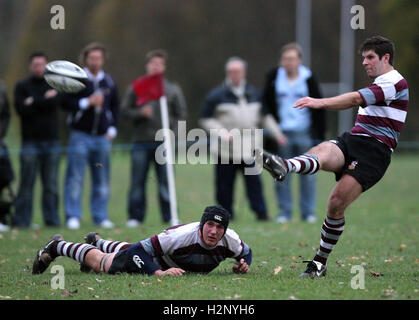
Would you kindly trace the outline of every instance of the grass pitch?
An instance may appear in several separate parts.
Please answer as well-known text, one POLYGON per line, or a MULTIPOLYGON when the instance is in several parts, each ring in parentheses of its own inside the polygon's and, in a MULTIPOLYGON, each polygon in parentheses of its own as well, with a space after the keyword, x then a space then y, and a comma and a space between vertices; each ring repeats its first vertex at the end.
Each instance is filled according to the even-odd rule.
MULTIPOLYGON (((55 232, 63 234, 66 240, 82 242, 84 235, 95 229, 104 238, 134 242, 157 233, 167 226, 162 224, 157 198, 155 172, 151 167, 147 186, 148 210, 145 223, 139 229, 127 229, 125 225, 127 214, 127 197, 130 172, 130 158, 128 152, 113 152, 112 161, 111 199, 109 206, 110 218, 117 224, 114 230, 100 230, 92 224, 89 205, 90 189, 89 173, 85 184, 84 211, 81 230, 71 231, 64 228, 47 228, 42 225, 40 203, 40 186, 37 182, 34 204, 34 222, 42 227, 38 230, 16 230, 0 234, 0 299, 61 299, 65 300, 88 299, 162 299, 166 300, 189 299, 253 300, 306 299, 419 299, 419 264, 418 241, 419 181, 417 172, 419 167, 416 155, 395 154, 385 178, 361 197, 347 209, 345 231, 328 260, 328 277, 314 280, 297 278, 306 266, 300 261, 312 258, 319 244, 320 231, 328 195, 335 183, 333 175, 321 171, 318 175, 318 223, 308 224, 300 221, 296 196, 294 219, 290 224, 279 225, 274 222, 257 222, 248 205, 241 176, 236 182, 235 199, 236 218, 230 225, 253 250, 253 261, 250 274, 238 275, 232 273, 233 260, 229 259, 208 275, 189 274, 181 277, 167 277, 161 278, 139 275, 82 274, 77 263, 71 259, 59 257, 53 264, 63 265, 65 273, 65 289, 52 289, 51 282, 55 274, 50 273, 51 267, 43 274, 34 276, 30 272, 35 254, 55 232), (364 271, 364 288, 352 289, 351 282, 360 285, 361 272, 351 273, 353 266, 361 266, 364 271)), ((214 168, 209 165, 176 165, 176 181, 180 220, 185 223, 199 220, 204 207, 214 203, 214 168)), ((272 179, 265 171, 262 176, 270 217, 275 218, 277 211, 272 179)), ((65 156, 60 165, 60 187, 64 182, 65 156)), ((293 178, 294 194, 297 195, 298 178, 295 174, 293 178)), ((14 169, 18 169, 17 155, 13 155, 14 169)), ((64 220, 61 193, 60 206, 60 217, 64 220)))

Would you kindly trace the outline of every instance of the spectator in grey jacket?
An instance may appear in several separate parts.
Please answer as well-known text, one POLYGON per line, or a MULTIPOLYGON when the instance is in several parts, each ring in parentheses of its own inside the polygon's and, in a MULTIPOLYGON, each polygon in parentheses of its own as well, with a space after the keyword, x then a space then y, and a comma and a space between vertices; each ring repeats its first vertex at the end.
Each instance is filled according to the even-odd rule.
MULTIPOLYGON (((121 107, 121 114, 131 120, 133 124, 132 136, 133 146, 131 153, 131 181, 128 202, 128 211, 129 217, 127 223, 127 227, 137 227, 142 223, 145 217, 146 205, 146 196, 145 192, 147 175, 150 163, 154 163, 158 180, 158 186, 159 200, 162 218, 165 223, 169 222, 171 218, 170 209, 170 204, 166 165, 161 165, 156 162, 155 156, 155 152, 161 142, 155 140, 155 135, 158 130, 162 129, 162 123, 160 109, 160 105, 158 100, 147 102, 142 105, 137 105, 137 96, 131 84, 125 94, 121 107)), ((178 120, 186 120, 186 105, 182 89, 176 84, 171 82, 164 78, 163 81, 164 90, 168 103, 169 120, 171 129, 176 133, 178 120)), ((162 50, 152 50, 146 56, 146 63, 145 67, 147 76, 156 73, 164 73, 166 69, 167 53, 162 50)))
MULTIPOLYGON (((215 175, 216 185, 216 201, 231 213, 232 218, 234 218, 233 202, 234 184, 237 171, 243 173, 248 198, 252 209, 256 214, 258 220, 265 220, 269 219, 259 175, 245 174, 245 169, 253 166, 251 148, 245 152, 246 148, 234 148, 232 129, 239 129, 241 133, 243 129, 267 128, 276 139, 279 144, 285 143, 283 135, 272 116, 263 113, 260 91, 246 82, 246 63, 242 58, 232 57, 227 62, 225 67, 226 75, 225 83, 211 90, 205 99, 200 122, 202 127, 207 131, 218 132, 219 139, 228 142, 229 148, 220 147, 222 152, 218 153, 218 144, 211 143, 211 153, 218 158, 215 175)), ((252 138, 243 134, 239 137, 243 146, 259 143, 261 146, 261 141, 256 142, 256 137, 252 138)))

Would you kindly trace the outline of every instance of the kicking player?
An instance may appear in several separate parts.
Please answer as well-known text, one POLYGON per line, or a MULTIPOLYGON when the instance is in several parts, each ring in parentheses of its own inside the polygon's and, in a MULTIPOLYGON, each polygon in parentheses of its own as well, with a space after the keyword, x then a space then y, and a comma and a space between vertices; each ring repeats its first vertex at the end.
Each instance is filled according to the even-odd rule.
POLYGON ((250 247, 240 240, 239 236, 232 229, 228 229, 230 214, 220 206, 210 206, 205 209, 200 222, 191 223, 168 228, 159 234, 133 244, 117 241, 110 241, 102 239, 96 233, 92 232, 87 235, 85 244, 79 243, 66 242, 61 235, 55 235, 37 255, 33 264, 33 274, 43 273, 57 256, 66 256, 80 262, 82 271, 93 270, 98 273, 106 273, 113 274, 125 272, 130 273, 139 273, 151 275, 172 275, 179 276, 186 272, 208 273, 218 266, 225 258, 235 258, 237 262, 233 267, 233 273, 248 273, 252 258, 252 252, 250 247))
POLYGON ((302 108, 341 110, 359 106, 358 113, 355 124, 351 131, 347 132, 333 140, 319 144, 300 156, 288 159, 283 159, 278 156, 269 154, 263 151, 256 155, 262 157, 264 168, 268 170, 275 179, 283 181, 288 173, 293 172, 301 174, 315 174, 319 169, 335 173, 337 183, 329 197, 327 208, 327 215, 322 226, 321 234, 320 247, 312 261, 308 261, 307 268, 299 277, 318 277, 326 275, 326 263, 329 255, 338 241, 344 229, 345 222, 344 213, 346 208, 363 192, 375 185, 383 176, 390 163, 392 153, 397 146, 399 135, 403 127, 407 115, 409 94, 407 82, 399 72, 393 68, 394 45, 391 41, 381 36, 374 36, 364 41, 360 49, 363 59, 362 63, 368 76, 374 80, 372 84, 360 90, 329 98, 317 99, 306 97, 300 99, 294 104, 294 108, 302 108))

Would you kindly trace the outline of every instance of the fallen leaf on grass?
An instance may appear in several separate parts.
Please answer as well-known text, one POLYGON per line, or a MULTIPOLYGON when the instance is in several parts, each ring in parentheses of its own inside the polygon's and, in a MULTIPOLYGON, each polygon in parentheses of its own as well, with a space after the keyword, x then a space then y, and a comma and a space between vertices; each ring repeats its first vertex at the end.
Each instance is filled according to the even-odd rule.
POLYGON ((106 280, 101 280, 97 278, 95 280, 99 283, 103 282, 106 280))
POLYGON ((282 266, 279 266, 275 268, 274 271, 274 275, 276 275, 282 270, 282 266))
POLYGON ((26 301, 27 300, 30 300, 30 297, 29 296, 25 296, 26 301))
POLYGON ((11 297, 9 296, 1 296, 0 294, 0 299, 11 299, 11 297))
POLYGON ((298 242, 298 245, 301 247, 307 247, 308 245, 301 242, 298 242))
POLYGON ((296 300, 298 299, 294 296, 290 296, 289 299, 290 300, 296 300))
POLYGON ((240 295, 236 294, 234 294, 234 298, 238 299, 238 298, 242 297, 240 295))
POLYGON ((401 251, 399 252, 403 251, 403 249, 407 248, 407 245, 405 244, 401 244, 399 248, 398 247, 398 251, 401 251))
POLYGON ((336 265, 339 267, 344 267, 345 266, 342 262, 338 261, 336 261, 336 265))
POLYGON ((218 290, 217 285, 213 284, 215 285, 210 286, 215 290, 217 290, 217 288, 218 290))
POLYGON ((94 289, 90 287, 87 287, 88 290, 94 291, 94 289))
POLYGON ((163 281, 161 279, 157 279, 157 282, 160 283, 163 281))
POLYGON ((386 263, 392 263, 393 260, 391 259, 387 259, 383 261, 386 263))
POLYGON ((378 272, 370 271, 370 274, 373 276, 378 277, 383 276, 383 274, 378 272))
POLYGON ((382 295, 382 297, 390 297, 392 298, 397 296, 397 293, 392 289, 384 289, 382 295))
POLYGON ((99 296, 97 295, 93 295, 94 298, 99 298, 99 296))

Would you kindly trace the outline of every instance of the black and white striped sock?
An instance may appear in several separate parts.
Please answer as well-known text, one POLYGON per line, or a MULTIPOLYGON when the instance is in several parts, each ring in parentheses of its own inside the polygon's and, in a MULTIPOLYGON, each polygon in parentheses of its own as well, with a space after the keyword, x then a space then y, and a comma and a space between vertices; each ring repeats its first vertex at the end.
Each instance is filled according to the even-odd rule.
POLYGON ((117 241, 113 241, 101 239, 98 239, 96 243, 96 247, 103 252, 106 253, 118 252, 118 251, 126 249, 132 245, 132 244, 125 242, 117 241))
POLYGON ((288 169, 289 172, 293 172, 303 174, 313 174, 317 172, 319 170, 320 166, 317 155, 311 154, 305 154, 289 159, 284 159, 287 165, 288 169))
POLYGON ((55 253, 59 256, 66 256, 71 258, 79 262, 80 263, 84 263, 84 260, 86 255, 89 251, 93 249, 97 249, 97 248, 89 244, 75 243, 64 241, 57 241, 56 245, 55 246, 55 253))
POLYGON ((313 260, 317 261, 323 264, 326 264, 327 259, 329 255, 335 246, 344 230, 345 218, 338 219, 334 219, 326 217, 322 226, 320 245, 320 247, 316 255, 313 260))

